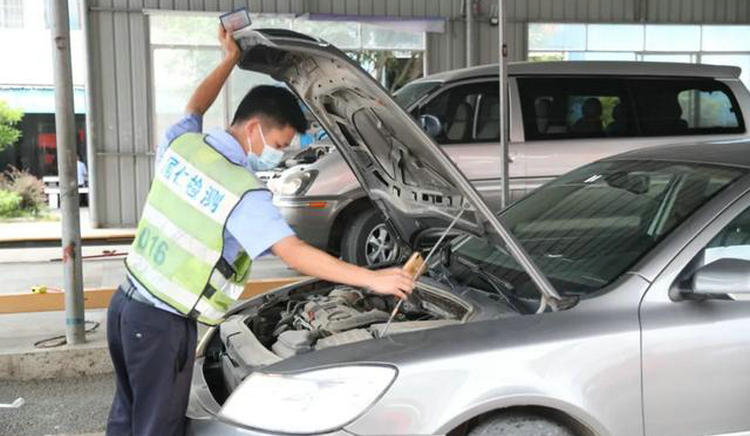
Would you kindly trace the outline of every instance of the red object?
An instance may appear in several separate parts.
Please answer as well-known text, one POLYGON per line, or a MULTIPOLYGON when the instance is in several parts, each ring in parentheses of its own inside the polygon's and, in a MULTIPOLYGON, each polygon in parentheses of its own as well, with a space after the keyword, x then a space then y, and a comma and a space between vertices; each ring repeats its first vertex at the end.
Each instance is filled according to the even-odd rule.
MULTIPOLYGON (((38 147, 42 149, 56 149, 56 133, 38 133, 37 138, 38 147)), ((83 143, 85 140, 85 133, 83 129, 77 129, 77 139, 79 143, 83 143)))
POLYGON ((37 143, 39 148, 44 149, 56 149, 56 133, 39 133, 37 137, 37 143))

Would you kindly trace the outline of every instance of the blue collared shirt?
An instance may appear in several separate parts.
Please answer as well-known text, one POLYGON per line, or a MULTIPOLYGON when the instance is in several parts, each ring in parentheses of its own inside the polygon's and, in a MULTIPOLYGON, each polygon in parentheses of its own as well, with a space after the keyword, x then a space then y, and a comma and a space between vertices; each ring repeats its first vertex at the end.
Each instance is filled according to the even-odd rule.
MULTIPOLYGON (((267 191, 254 191, 245 195, 229 216, 226 227, 222 256, 231 264, 237 257, 242 248, 254 259, 268 253, 274 244, 284 238, 294 234, 277 209, 272 203, 272 194, 267 191)), ((247 168, 247 155, 235 138, 225 130, 213 129, 207 132, 206 141, 230 161, 247 168)), ((202 116, 190 113, 168 129, 163 140, 159 143, 156 156, 157 164, 173 139, 185 133, 202 133, 202 116)), ((153 302, 156 307, 173 313, 179 312, 157 299, 139 285, 133 278, 128 277, 142 295, 153 302)))

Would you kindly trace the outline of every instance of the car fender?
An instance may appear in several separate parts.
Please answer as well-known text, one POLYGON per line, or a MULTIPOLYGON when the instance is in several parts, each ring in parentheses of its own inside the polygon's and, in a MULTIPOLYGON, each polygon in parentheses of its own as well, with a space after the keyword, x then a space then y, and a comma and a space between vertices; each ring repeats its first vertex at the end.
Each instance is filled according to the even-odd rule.
POLYGON ((514 408, 542 408, 561 413, 586 430, 587 435, 607 436, 611 434, 596 418, 574 404, 554 397, 528 392, 519 394, 500 396, 479 401, 470 408, 463 411, 441 425, 438 430, 437 434, 445 434, 465 423, 484 414, 514 408))

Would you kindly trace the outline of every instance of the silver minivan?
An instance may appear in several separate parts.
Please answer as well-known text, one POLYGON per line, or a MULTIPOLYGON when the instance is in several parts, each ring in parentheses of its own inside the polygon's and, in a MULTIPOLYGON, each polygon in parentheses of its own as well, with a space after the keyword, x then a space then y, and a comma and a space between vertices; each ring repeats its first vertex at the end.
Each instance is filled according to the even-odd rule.
MULTIPOLYGON (((750 94, 739 79, 740 69, 735 67, 689 64, 634 62, 549 62, 545 63, 518 63, 509 65, 510 169, 512 198, 516 200, 548 181, 577 167, 601 158, 641 147, 690 141, 734 138, 747 135, 745 120, 749 115, 750 94)), ((400 255, 395 235, 361 187, 342 157, 335 151, 312 164, 288 169, 269 183, 276 204, 300 237, 312 244, 360 264, 373 265, 398 259, 400 255)), ((498 82, 496 65, 487 65, 428 76, 410 83, 392 97, 413 116, 438 123, 430 129, 434 139, 472 182, 492 208, 499 209, 498 82)))

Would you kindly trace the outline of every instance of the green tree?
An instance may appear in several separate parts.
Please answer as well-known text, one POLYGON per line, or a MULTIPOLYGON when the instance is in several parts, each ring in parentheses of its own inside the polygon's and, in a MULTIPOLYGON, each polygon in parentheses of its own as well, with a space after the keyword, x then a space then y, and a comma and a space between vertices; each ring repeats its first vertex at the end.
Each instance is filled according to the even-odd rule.
POLYGON ((388 92, 394 92, 410 81, 422 76, 422 51, 412 51, 410 58, 397 58, 392 51, 386 50, 362 50, 347 52, 347 54, 375 77, 376 81, 383 83, 383 74, 385 74, 388 92))
POLYGON ((21 131, 15 127, 19 123, 23 116, 23 111, 11 108, 5 101, 0 100, 0 151, 13 144, 19 140, 21 136, 21 131))

